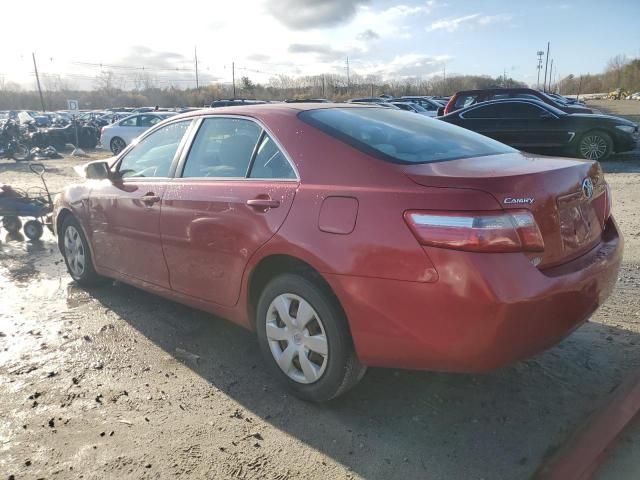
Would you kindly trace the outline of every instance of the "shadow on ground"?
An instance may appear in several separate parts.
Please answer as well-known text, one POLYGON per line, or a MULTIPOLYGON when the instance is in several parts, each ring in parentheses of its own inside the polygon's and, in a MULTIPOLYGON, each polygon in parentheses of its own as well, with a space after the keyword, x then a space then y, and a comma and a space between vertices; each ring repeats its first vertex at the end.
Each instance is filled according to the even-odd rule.
POLYGON ((401 473, 404 478, 468 478, 470 472, 477 473, 477 478, 528 478, 545 456, 551 453, 621 380, 631 364, 638 365, 638 336, 628 331, 589 322, 555 348, 533 359, 510 366, 488 375, 470 375, 371 369, 360 384, 346 396, 324 405, 307 404, 283 393, 266 372, 253 334, 222 320, 118 283, 92 290, 91 295, 168 353, 175 356, 178 347, 201 357, 201 363, 189 367, 217 388, 272 425, 331 457, 366 478, 396 478, 401 473))

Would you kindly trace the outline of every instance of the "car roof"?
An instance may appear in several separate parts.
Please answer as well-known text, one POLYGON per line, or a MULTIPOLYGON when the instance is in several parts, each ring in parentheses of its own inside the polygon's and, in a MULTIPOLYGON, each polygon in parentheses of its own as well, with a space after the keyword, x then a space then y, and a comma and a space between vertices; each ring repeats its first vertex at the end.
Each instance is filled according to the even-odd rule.
POLYGON ((484 106, 506 103, 527 103, 539 106, 554 113, 560 113, 564 114, 566 113, 554 106, 537 99, 521 98, 504 98, 502 99, 496 99, 473 104, 451 113, 459 113, 466 110, 474 108, 478 108, 484 106))
POLYGON ((337 108, 383 108, 374 103, 280 103, 274 104, 268 103, 266 104, 238 105, 210 108, 205 108, 193 111, 185 112, 177 115, 172 119, 179 119, 203 116, 207 115, 225 115, 252 116, 258 117, 267 116, 272 113, 288 113, 294 116, 302 111, 313 110, 337 108))
POLYGON ((456 95, 464 94, 483 93, 488 92, 502 92, 506 93, 513 92, 539 92, 537 90, 525 87, 494 87, 496 88, 476 89, 468 90, 464 90, 456 92, 456 95))

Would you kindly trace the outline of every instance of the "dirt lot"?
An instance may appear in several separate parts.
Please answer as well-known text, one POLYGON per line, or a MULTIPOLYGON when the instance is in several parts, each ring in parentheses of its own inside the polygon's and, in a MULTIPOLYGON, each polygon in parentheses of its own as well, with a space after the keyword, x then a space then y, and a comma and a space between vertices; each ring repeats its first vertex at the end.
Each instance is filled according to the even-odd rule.
MULTIPOLYGON (((118 283, 85 292, 70 281, 52 236, 34 244, 0 234, 0 478, 225 478, 286 480, 299 478, 436 479, 528 479, 538 466, 629 372, 640 367, 640 226, 640 151, 616 157, 605 165, 614 195, 614 211, 626 239, 625 260, 615 293, 590 321, 558 346, 543 354, 484 376, 372 369, 353 392, 327 405, 306 404, 282 392, 266 373, 253 335, 229 323, 118 283)), ((24 166, 0 160, 0 182, 26 187, 39 181, 24 166)), ((54 192, 73 179, 72 167, 81 161, 68 158, 48 162, 50 183, 54 192)), ((620 108, 621 102, 598 103, 598 108, 620 108)), ((634 102, 635 110, 626 114, 640 114, 640 102, 634 102)), ((630 442, 640 442, 640 437, 632 434, 630 442)))

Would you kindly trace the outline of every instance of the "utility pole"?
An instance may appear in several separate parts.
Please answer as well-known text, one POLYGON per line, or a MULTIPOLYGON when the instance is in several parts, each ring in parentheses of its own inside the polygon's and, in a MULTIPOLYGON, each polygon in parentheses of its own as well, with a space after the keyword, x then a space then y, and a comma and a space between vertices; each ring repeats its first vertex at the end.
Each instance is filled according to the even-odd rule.
POLYGON ((548 89, 551 93, 552 80, 553 68, 553 59, 551 59, 551 64, 549 74, 549 82, 548 89))
POLYGON ((195 73, 196 85, 196 89, 200 88, 199 87, 198 65, 197 51, 197 47, 194 47, 195 65, 195 73))
POLYGON ((506 74, 506 69, 503 69, 503 86, 506 87, 507 87, 506 74))
POLYGON ((325 98, 325 76, 323 73, 322 78, 322 98, 325 98))
POLYGON ((350 88, 350 72, 349 59, 347 55, 346 60, 346 65, 347 83, 347 93, 349 92, 350 88))
POLYGON ((550 42, 548 42, 546 57, 545 72, 544 82, 543 87, 543 91, 547 92, 546 91, 547 75, 547 69, 549 61, 549 56, 550 42))
POLYGON ((446 62, 443 62, 443 83, 442 94, 445 95, 446 95, 446 62))
POLYGON ((42 109, 43 113, 46 110, 40 83, 35 56, 35 53, 32 52, 32 56, 33 60, 34 68, 37 84, 39 95, 41 102, 42 109))
POLYGON ((232 75, 233 93, 233 99, 237 98, 236 97, 235 77, 235 64, 236 63, 232 62, 232 75))
POLYGON ((576 101, 580 100, 579 99, 580 91, 581 90, 582 78, 583 78, 581 74, 579 82, 578 91, 576 97, 576 101))
POLYGON ((539 91, 539 86, 540 74, 542 67, 542 62, 543 64, 542 58, 544 55, 544 51, 538 51, 537 54, 538 58, 537 71, 538 69, 537 80, 537 88, 539 91))

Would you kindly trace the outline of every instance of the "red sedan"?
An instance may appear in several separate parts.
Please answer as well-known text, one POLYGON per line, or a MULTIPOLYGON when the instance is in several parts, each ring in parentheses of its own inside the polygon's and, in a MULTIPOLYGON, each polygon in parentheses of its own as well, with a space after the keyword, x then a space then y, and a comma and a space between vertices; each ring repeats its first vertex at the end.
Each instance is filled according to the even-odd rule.
POLYGON ((173 117, 152 128, 111 162, 94 162, 86 166, 87 182, 67 187, 55 203, 55 226, 69 273, 80 284, 91 284, 107 276, 215 314, 255 330, 267 365, 298 397, 318 401, 332 399, 354 385, 370 366, 465 372, 483 372, 529 356, 555 344, 586 320, 612 292, 621 260, 623 242, 612 215, 609 189, 597 162, 526 155, 500 143, 461 128, 418 115, 372 106, 325 104, 282 104, 207 109, 173 117))

